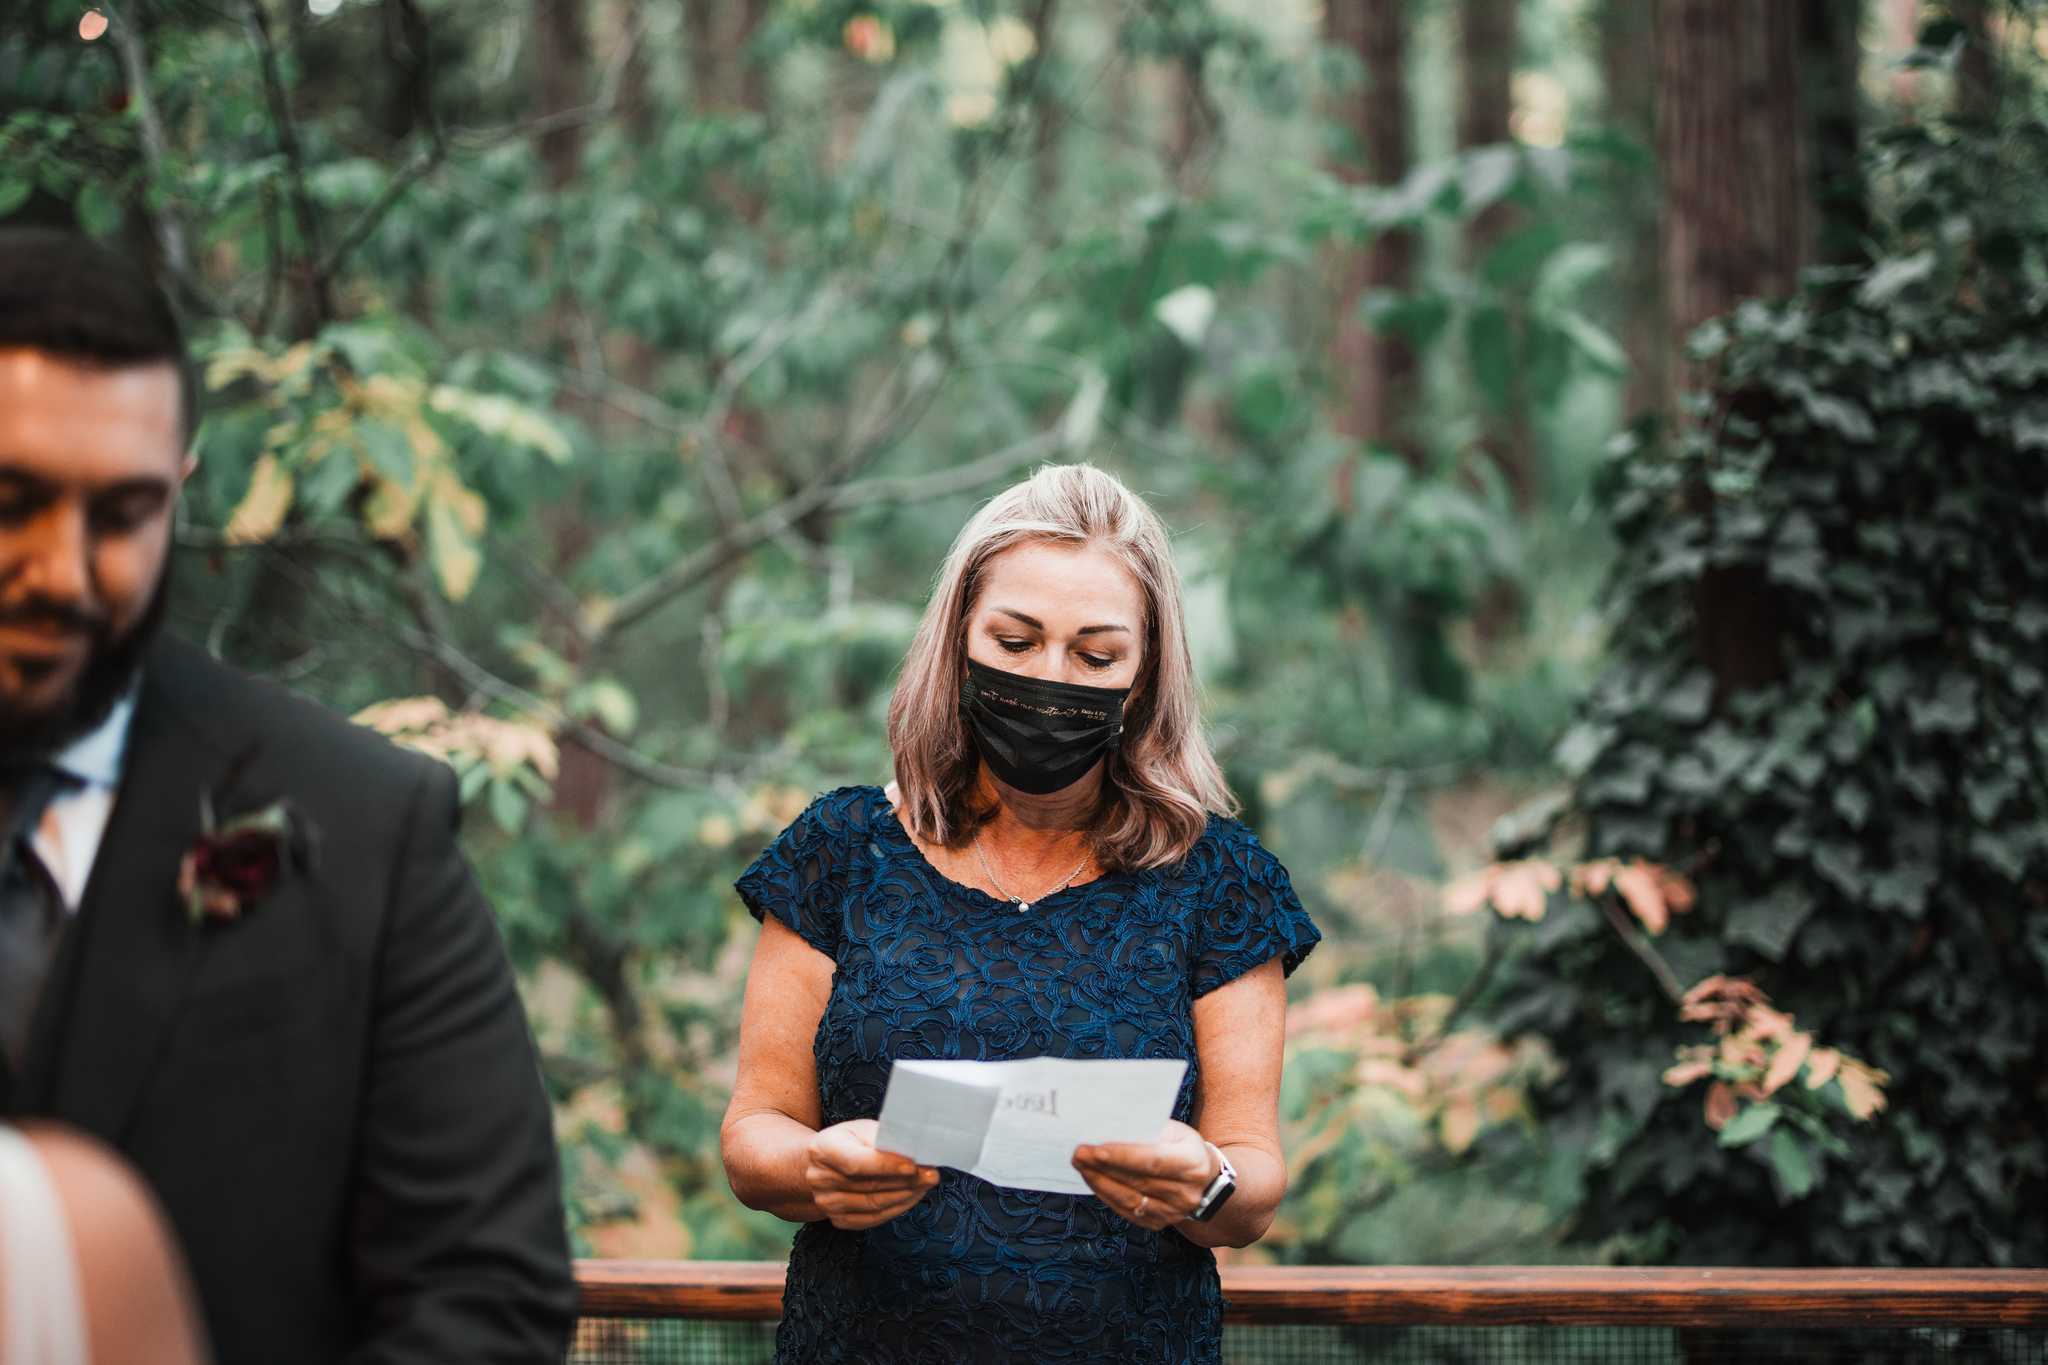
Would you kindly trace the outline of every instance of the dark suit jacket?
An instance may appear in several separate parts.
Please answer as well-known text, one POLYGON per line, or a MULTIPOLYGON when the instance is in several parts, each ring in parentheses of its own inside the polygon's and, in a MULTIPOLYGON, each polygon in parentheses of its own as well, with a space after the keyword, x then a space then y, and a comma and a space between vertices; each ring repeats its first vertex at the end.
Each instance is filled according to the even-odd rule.
POLYGON ((0 1113, 51 1118, 98 1136, 126 1155, 155 1190, 187 1255, 221 1365, 375 1365, 561 1361, 575 1306, 551 1121, 530 1034, 496 925, 456 845, 456 784, 447 766, 398 748, 310 703, 215 663, 190 646, 165 638, 146 664, 120 789, 79 913, 70 924, 41 997, 22 1075, 0 1078, 0 1113), (191 923, 174 888, 181 859, 200 832, 203 794, 224 820, 287 797, 319 835, 318 864, 305 876, 290 874, 238 920, 191 923))

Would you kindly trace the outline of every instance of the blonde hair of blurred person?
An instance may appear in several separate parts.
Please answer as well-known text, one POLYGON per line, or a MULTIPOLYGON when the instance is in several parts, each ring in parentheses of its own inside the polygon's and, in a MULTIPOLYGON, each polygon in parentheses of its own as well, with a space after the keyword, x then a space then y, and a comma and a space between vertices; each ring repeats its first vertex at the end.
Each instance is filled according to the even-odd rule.
POLYGON ((154 1201, 140 1180, 110 1152, 84 1136, 48 1126, 34 1125, 18 1129, 0 1128, 0 1142, 13 1150, 0 1153, 0 1365, 203 1365, 209 1358, 181 1258, 154 1201))
POLYGON ((1211 813, 1232 817, 1240 810, 1207 744, 1201 725, 1198 685, 1184 622, 1181 584, 1166 529, 1149 506, 1114 477, 1087 464, 1049 466, 990 500, 962 529, 948 554, 902 669, 888 712, 887 728, 905 825, 916 838, 948 848, 964 845, 996 811, 981 798, 978 754, 960 717, 959 698, 967 663, 966 633, 992 561, 1014 547, 1035 543, 1105 552, 1125 569, 1139 590, 1143 606, 1141 663, 1124 711, 1122 740, 1105 767, 1101 802, 1087 828, 1095 863, 1102 872, 1171 866, 1199 841, 1211 813))

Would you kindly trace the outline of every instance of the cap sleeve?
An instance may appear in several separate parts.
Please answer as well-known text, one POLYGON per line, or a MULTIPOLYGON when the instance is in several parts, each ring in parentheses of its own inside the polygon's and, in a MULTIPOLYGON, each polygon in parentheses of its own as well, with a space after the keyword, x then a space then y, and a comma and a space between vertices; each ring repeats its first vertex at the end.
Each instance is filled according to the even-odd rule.
POLYGON ((749 912, 759 921, 770 913, 814 948, 837 961, 844 899, 844 868, 849 814, 835 792, 817 798, 765 849, 734 883, 749 912))
POLYGON ((1224 985, 1278 954, 1284 975, 1290 975, 1322 938, 1295 892, 1284 866, 1247 831, 1234 822, 1216 834, 1220 847, 1214 860, 1204 860, 1203 879, 1198 886, 1196 955, 1192 971, 1192 992, 1196 999, 1224 985))

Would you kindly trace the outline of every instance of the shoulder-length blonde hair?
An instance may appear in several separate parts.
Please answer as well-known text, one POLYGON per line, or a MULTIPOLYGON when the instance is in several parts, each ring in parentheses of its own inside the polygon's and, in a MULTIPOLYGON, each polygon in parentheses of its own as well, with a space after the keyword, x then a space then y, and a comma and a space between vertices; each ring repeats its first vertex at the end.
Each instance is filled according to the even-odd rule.
POLYGON ((975 806, 979 759, 959 709, 969 623, 993 557, 1030 541, 1101 548, 1120 560, 1138 585, 1144 600, 1144 655, 1125 709, 1122 740, 1106 767, 1103 799, 1090 830, 1096 858, 1106 871, 1170 866, 1185 857, 1203 834, 1210 812, 1234 816, 1239 808, 1203 735, 1194 669, 1186 635, 1181 586, 1165 528, 1151 508, 1113 476, 1086 464, 1049 466, 992 498, 963 528, 949 551, 892 695, 887 727, 902 810, 910 831, 928 842, 958 846, 994 813, 975 806))

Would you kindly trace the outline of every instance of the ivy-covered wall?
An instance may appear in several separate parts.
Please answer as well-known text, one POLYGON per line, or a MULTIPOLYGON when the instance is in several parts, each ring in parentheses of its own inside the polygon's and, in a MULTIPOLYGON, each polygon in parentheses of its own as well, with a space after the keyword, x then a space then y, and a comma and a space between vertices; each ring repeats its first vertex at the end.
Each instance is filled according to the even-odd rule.
POLYGON ((2048 597, 2048 234, 2025 210, 2048 165, 2048 135, 2033 125, 1999 134, 1911 129, 1880 144, 1872 170, 1890 214, 1874 266, 1820 277, 1795 301, 1750 304, 1695 337, 1705 389, 1676 431, 1615 456, 1612 509, 1623 552, 1612 582, 1614 662, 1563 745, 1588 854, 1647 858, 1692 874, 1698 904, 1660 936, 1655 950, 1686 986, 1720 971, 1749 977, 1813 1032, 1890 1074, 1887 1111, 1864 1124, 1829 1124, 1758 1094, 1743 1122, 1709 1131, 1700 1091, 1661 1080, 1679 1046, 1702 1042, 1625 941, 1589 914, 1498 925, 1512 952, 1492 997, 1502 1026, 1548 1035, 1567 1067, 1540 1103, 1594 1153, 1578 1230, 1638 1258, 1686 1263, 2035 1265, 2048 1263, 2048 597))

